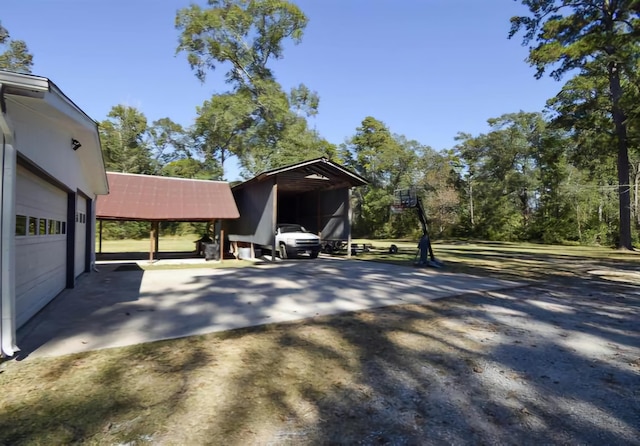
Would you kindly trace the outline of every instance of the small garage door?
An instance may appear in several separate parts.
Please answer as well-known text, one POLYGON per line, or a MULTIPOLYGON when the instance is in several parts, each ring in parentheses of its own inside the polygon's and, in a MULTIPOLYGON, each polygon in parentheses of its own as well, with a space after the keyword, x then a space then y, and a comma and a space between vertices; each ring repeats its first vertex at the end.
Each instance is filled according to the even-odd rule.
POLYGON ((75 269, 75 278, 85 271, 85 261, 87 225, 87 217, 86 212, 87 208, 86 203, 86 199, 78 194, 77 198, 75 224, 75 269))
POLYGON ((19 328, 64 289, 66 284, 66 243, 67 193, 33 174, 18 165, 16 196, 16 321, 19 328))

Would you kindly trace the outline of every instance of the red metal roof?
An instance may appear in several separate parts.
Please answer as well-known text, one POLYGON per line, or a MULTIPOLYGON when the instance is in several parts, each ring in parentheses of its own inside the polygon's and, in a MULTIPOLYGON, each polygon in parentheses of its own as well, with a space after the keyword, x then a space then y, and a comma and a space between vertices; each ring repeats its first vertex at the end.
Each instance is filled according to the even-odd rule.
POLYGON ((208 221, 216 219, 232 219, 239 218, 239 213, 228 183, 220 181, 209 181, 145 175, 107 172, 109 187, 109 195, 99 196, 96 202, 96 218, 101 219, 158 221, 208 221))

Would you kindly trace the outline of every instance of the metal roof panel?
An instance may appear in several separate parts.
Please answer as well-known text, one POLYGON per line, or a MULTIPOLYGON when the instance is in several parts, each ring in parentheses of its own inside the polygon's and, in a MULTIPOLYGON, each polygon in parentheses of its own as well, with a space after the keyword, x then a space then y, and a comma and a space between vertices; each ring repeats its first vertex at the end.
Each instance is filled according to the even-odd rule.
POLYGON ((98 197, 96 205, 96 217, 101 219, 136 220, 155 221, 208 221, 216 219, 232 219, 239 218, 239 213, 228 182, 212 181, 109 172, 107 174, 110 191, 109 195, 98 197))
POLYGON ((364 178, 340 165, 325 158, 318 158, 270 170, 259 174, 253 178, 247 181, 234 186, 234 189, 241 189, 253 183, 275 178, 278 185, 279 190, 283 190, 303 192, 313 190, 347 188, 369 184, 364 178))

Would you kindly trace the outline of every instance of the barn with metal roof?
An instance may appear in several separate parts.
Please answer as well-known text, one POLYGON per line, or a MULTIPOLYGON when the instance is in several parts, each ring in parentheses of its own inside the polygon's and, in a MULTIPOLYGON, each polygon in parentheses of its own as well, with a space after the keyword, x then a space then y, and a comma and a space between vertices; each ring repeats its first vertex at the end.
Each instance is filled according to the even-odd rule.
POLYGON ((319 235, 323 241, 338 240, 350 243, 351 237, 351 217, 350 196, 352 188, 368 184, 365 179, 342 166, 325 158, 318 158, 264 172, 247 181, 233 187, 232 192, 240 213, 239 220, 225 222, 225 231, 231 243, 242 243, 270 249, 275 245, 274 235, 278 223, 296 223, 319 235))
POLYGON ((157 258, 159 226, 162 222, 211 222, 239 218, 239 213, 228 183, 223 181, 213 181, 121 173, 107 172, 110 190, 109 195, 101 196, 96 205, 96 218, 101 221, 106 220, 137 221, 149 221, 151 225, 151 245, 150 260, 157 258))

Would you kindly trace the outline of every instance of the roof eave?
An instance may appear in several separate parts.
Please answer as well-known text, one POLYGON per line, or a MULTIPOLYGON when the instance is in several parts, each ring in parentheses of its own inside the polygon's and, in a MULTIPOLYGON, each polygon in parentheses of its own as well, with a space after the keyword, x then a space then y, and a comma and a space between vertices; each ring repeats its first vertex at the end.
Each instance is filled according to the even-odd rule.
POLYGON ((298 169, 321 162, 328 164, 339 171, 343 174, 348 176, 352 179, 351 183, 353 187, 362 186, 368 184, 368 181, 359 175, 352 172, 324 157, 322 157, 278 168, 263 172, 248 180, 236 185, 231 189, 240 189, 253 182, 259 182, 282 173, 298 169))
POLYGON ((38 76, 13 72, 4 70, 0 70, 0 84, 3 84, 7 88, 19 90, 25 90, 35 92, 46 92, 50 91, 50 82, 47 78, 38 76))
POLYGON ((69 98, 51 81, 47 78, 29 74, 18 73, 4 70, 0 70, 0 83, 3 87, 5 94, 20 96, 34 97, 44 101, 48 106, 52 107, 94 135, 94 140, 90 146, 94 147, 89 166, 93 169, 90 176, 95 180, 94 187, 96 195, 108 195, 109 190, 97 122, 91 118, 69 98))

